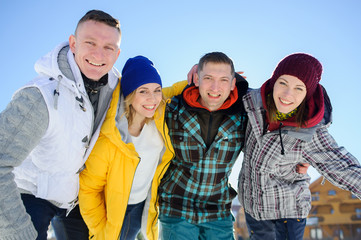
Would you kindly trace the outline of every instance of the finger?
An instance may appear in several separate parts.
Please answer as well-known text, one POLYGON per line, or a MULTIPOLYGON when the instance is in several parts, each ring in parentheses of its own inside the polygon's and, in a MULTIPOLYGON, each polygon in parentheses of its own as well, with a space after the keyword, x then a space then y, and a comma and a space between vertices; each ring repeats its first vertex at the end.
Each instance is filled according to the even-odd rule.
POLYGON ((198 69, 198 65, 196 64, 195 64, 188 73, 187 76, 188 84, 190 84, 194 81, 195 75, 196 74, 198 69))

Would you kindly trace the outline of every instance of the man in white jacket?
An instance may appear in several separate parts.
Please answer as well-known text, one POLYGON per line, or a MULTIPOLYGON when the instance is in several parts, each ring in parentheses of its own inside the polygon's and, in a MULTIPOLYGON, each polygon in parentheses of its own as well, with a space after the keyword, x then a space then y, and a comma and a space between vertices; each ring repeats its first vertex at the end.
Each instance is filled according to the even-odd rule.
MULTIPOLYGON (((108 14, 98 10, 91 10, 80 19, 74 35, 69 36, 69 43, 62 43, 38 61, 35 66, 38 76, 16 92, 7 107, 0 115, 0 193, 0 240, 8 239, 17 240, 46 239, 49 225, 54 216, 63 217, 76 206, 79 185, 78 176, 91 149, 98 135, 98 131, 102 122, 110 101, 111 95, 117 84, 119 77, 119 73, 113 66, 119 56, 121 35, 119 21, 108 14)), ((75 234, 66 239, 83 239, 75 234)))

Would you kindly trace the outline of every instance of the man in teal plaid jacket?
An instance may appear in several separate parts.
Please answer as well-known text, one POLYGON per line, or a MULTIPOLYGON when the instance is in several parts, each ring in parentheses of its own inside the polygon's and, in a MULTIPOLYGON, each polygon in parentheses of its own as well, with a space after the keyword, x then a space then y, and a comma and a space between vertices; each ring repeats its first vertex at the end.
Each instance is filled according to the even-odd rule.
POLYGON ((231 200, 236 196, 236 192, 231 186, 228 179, 234 164, 243 146, 245 129, 247 119, 242 102, 243 95, 247 92, 248 84, 245 79, 235 73, 232 60, 225 54, 218 52, 213 52, 205 55, 200 59, 198 66, 198 78, 193 79, 194 85, 187 86, 181 95, 174 97, 167 107, 166 121, 174 150, 174 158, 163 178, 159 190, 159 199, 161 230, 161 236, 163 240, 173 239, 234 239, 233 232, 233 217, 231 213, 231 200))

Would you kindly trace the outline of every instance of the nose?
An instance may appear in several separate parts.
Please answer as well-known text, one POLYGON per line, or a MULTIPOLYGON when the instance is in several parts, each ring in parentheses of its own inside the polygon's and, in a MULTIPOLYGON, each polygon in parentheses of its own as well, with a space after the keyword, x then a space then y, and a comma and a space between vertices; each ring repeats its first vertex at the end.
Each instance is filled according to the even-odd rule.
POLYGON ((148 93, 147 95, 147 99, 150 100, 155 100, 156 98, 156 94, 154 93, 148 93))
POLYGON ((213 81, 211 85, 211 90, 216 91, 218 90, 219 86, 219 85, 218 81, 213 81))
POLYGON ((93 56, 98 59, 102 59, 104 55, 103 49, 100 47, 96 47, 93 52, 93 56))
POLYGON ((284 90, 284 94, 287 96, 288 96, 292 95, 292 91, 291 88, 287 88, 284 90))

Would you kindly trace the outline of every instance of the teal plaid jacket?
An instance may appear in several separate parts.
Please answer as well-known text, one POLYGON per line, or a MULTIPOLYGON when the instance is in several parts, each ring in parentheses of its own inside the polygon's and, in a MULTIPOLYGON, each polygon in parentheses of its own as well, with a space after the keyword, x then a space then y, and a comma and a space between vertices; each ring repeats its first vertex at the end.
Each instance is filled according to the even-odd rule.
POLYGON ((246 124, 246 116, 243 109, 243 105, 237 105, 242 98, 240 96, 232 110, 226 108, 224 119, 220 126, 213 142, 208 149, 204 141, 201 136, 201 129, 198 120, 197 112, 202 110, 192 108, 187 105, 180 95, 173 98, 171 102, 167 107, 166 115, 166 119, 172 144, 175 151, 175 156, 162 180, 159 189, 159 199, 160 213, 169 217, 181 218, 195 224, 210 221, 223 219, 231 214, 230 210, 232 199, 236 196, 236 192, 230 185, 228 179, 234 164, 244 144, 244 136, 246 124))

